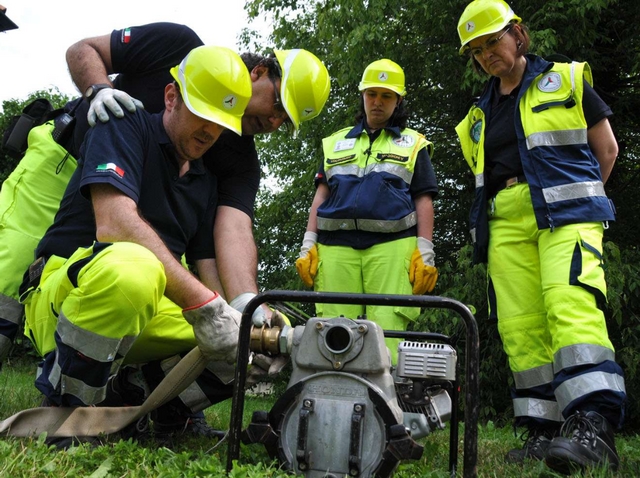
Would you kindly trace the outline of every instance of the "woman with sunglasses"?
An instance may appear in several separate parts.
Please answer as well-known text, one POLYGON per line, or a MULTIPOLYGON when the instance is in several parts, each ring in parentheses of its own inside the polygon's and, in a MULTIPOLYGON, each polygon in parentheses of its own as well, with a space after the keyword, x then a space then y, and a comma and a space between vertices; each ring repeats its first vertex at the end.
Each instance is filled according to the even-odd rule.
MULTIPOLYGON (((430 159, 434 146, 420 134, 406 127, 408 116, 403 99, 406 93, 404 70, 392 60, 382 59, 372 63, 365 69, 359 87, 361 94, 361 109, 356 118, 356 125, 341 130, 323 140, 324 161, 315 179, 316 190, 299 258, 296 263, 297 270, 306 285, 320 291, 381 294, 422 294, 433 291, 437 278, 432 240, 434 218, 432 199, 437 195, 437 185, 430 159)), ((341 316, 356 319, 364 315, 385 329, 405 330, 409 322, 419 316, 419 308, 405 307, 316 304, 317 316, 327 318, 341 316)), ((397 356, 398 339, 386 339, 393 363, 397 356)))
POLYGON ((503 0, 475 0, 466 7, 458 23, 462 54, 468 53, 475 71, 491 76, 483 92, 464 120, 456 127, 464 155, 476 178, 475 201, 470 212, 475 262, 487 262, 490 316, 496 320, 514 379, 512 395, 516 426, 526 427, 524 448, 509 451, 506 461, 521 462, 526 458, 543 460, 556 471, 566 472, 607 463, 614 471, 619 463, 613 431, 622 424, 626 396, 623 373, 616 361, 601 306, 606 299, 606 286, 602 264, 603 223, 614 220, 614 207, 603 191, 619 150, 607 117, 613 113, 593 90, 591 71, 586 63, 553 63, 528 53, 530 38, 521 20, 503 0))

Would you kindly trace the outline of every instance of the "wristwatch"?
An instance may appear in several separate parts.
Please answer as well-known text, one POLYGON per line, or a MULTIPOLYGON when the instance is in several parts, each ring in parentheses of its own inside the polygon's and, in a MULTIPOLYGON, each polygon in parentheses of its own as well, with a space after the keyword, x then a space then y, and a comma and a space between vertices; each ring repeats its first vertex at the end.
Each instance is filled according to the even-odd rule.
POLYGON ((85 92, 83 96, 85 100, 89 103, 92 101, 100 90, 108 88, 112 88, 112 85, 108 84, 94 84, 90 86, 89 86, 85 92))

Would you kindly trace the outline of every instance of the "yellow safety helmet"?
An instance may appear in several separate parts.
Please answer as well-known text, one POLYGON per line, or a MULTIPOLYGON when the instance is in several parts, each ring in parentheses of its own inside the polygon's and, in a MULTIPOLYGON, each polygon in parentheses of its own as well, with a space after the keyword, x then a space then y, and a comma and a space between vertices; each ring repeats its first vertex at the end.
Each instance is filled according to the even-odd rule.
POLYGON ((466 7, 459 20, 457 29, 461 42, 461 47, 458 53, 462 54, 469 48, 468 43, 479 37, 497 32, 505 28, 507 24, 514 20, 519 23, 521 20, 504 0, 474 0, 466 7))
POLYGON ((293 49, 289 50, 273 50, 282 71, 280 94, 284 108, 292 122, 295 129, 298 129, 301 122, 307 121, 319 115, 323 108, 328 98, 330 90, 330 78, 326 66, 312 53, 303 49, 293 49))
POLYGON ((171 74, 180 86, 181 94, 187 108, 195 115, 234 131, 238 135, 242 135, 242 128, 241 123, 243 114, 252 94, 252 87, 249 71, 239 55, 227 47, 211 46, 201 46, 194 49, 183 59, 181 63, 170 70, 171 74))
POLYGON ((359 85, 359 91, 363 91, 368 88, 377 87, 387 88, 402 96, 406 96, 405 83, 405 77, 403 69, 396 63, 388 59, 382 59, 373 62, 366 67, 359 85))

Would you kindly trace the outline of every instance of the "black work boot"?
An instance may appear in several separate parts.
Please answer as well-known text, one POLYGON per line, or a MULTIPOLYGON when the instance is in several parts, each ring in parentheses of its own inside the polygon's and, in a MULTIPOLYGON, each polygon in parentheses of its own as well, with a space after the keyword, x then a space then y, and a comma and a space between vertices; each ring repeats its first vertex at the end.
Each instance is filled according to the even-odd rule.
POLYGON ((557 434, 558 428, 530 428, 519 437, 525 442, 522 448, 516 448, 511 450, 506 454, 505 461, 508 463, 523 464, 526 459, 537 460, 544 460, 547 449, 552 440, 557 434))
POLYGON ((144 378, 142 373, 138 368, 131 366, 125 366, 120 369, 117 374, 109 378, 105 400, 99 404, 99 406, 110 407, 135 406, 142 405, 150 393, 150 389, 144 378))
POLYGON ((162 406, 152 412, 154 435, 157 441, 169 443, 175 438, 182 436, 187 436, 203 438, 215 438, 220 439, 225 435, 224 431, 214 429, 207 423, 203 412, 186 412, 176 407, 170 403, 162 406))
POLYGON ((613 427, 603 416, 593 411, 584 413, 579 411, 567 419, 562 428, 559 436, 553 439, 547 451, 545 462, 552 469, 558 472, 567 474, 580 470, 606 464, 615 472, 619 465, 619 458, 616 450, 613 427))

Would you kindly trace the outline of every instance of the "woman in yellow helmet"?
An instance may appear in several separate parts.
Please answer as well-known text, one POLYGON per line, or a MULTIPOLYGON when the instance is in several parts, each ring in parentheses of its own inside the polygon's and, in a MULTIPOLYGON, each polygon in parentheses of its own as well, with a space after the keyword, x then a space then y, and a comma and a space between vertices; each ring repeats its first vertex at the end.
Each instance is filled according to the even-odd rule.
POLYGON ((565 472, 607 463, 614 471, 620 462, 615 448, 614 429, 622 424, 626 396, 623 373, 615 360, 614 349, 608 337, 604 315, 598 303, 606 299, 606 286, 602 264, 603 222, 614 220, 614 207, 603 191, 617 155, 617 144, 607 117, 613 113, 593 90, 590 68, 586 63, 553 63, 528 53, 530 38, 521 20, 503 0, 475 0, 466 7, 458 23, 462 54, 467 53, 475 71, 491 76, 481 96, 457 129, 464 155, 476 178, 476 200, 472 206, 471 223, 475 262, 488 262, 490 316, 495 317, 516 385, 512 392, 516 425, 528 428, 524 448, 509 451, 507 461, 521 462, 526 458, 543 460, 556 471, 565 472))
MULTIPOLYGON (((430 160, 434 146, 420 134, 406 127, 408 114, 404 106, 405 78, 402 68, 391 60, 383 59, 371 63, 365 70, 358 88, 361 92, 361 110, 356 119, 356 125, 341 130, 323 140, 324 161, 315 179, 316 190, 300 255, 295 265, 304 283, 318 291, 384 294, 420 294, 433 291, 437 278, 432 240, 433 222, 433 199, 437 193, 436 179, 430 160)), ((384 329, 402 330, 419 315, 419 308, 323 304, 316 304, 318 317, 337 317, 341 315, 354 319, 365 314, 384 329)), ((387 339, 394 363, 397 355, 397 340, 387 339)))

